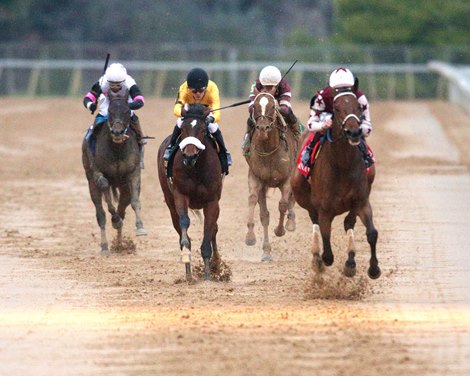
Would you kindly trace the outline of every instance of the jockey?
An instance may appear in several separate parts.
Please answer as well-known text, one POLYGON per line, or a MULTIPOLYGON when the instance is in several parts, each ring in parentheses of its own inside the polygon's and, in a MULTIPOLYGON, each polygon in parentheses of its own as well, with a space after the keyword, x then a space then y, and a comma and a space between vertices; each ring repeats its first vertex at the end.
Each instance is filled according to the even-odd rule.
POLYGON ((361 127, 363 136, 359 145, 359 148, 363 154, 367 168, 374 162, 372 157, 369 152, 364 138, 369 136, 372 130, 372 126, 370 116, 369 104, 367 98, 363 92, 358 89, 358 81, 349 69, 341 67, 336 69, 330 74, 329 81, 329 85, 325 87, 312 97, 310 104, 310 116, 307 124, 308 130, 315 133, 313 140, 303 153, 302 157, 302 161, 306 167, 309 163, 313 147, 332 125, 333 104, 334 98, 339 92, 349 91, 353 92, 357 98, 362 110, 362 120, 361 127))
MULTIPOLYGON (((121 63, 112 63, 106 70, 104 75, 92 86, 91 90, 87 93, 83 99, 84 106, 93 114, 97 108, 97 102, 99 102, 99 112, 95 119, 94 123, 91 128, 94 132, 90 135, 93 137, 95 132, 107 119, 109 103, 108 92, 110 90, 114 93, 123 92, 127 89, 129 92, 129 107, 131 111, 131 117, 130 126, 135 131, 137 140, 140 145, 141 153, 141 168, 143 168, 143 145, 147 142, 141 128, 139 119, 134 111, 144 106, 144 98, 136 82, 127 72, 126 68, 121 63)), ((93 162, 93 154, 90 149, 90 157, 93 162)), ((91 137, 89 135, 88 144, 90 148, 90 141, 91 137)))
POLYGON ((204 111, 205 119, 208 129, 211 134, 216 140, 220 147, 222 152, 226 157, 227 166, 223 166, 224 173, 228 174, 228 168, 232 163, 231 156, 226 148, 224 140, 218 124, 220 120, 220 111, 213 111, 211 110, 220 108, 220 103, 219 90, 215 82, 210 80, 206 71, 200 68, 195 68, 190 70, 187 76, 187 80, 180 86, 174 108, 174 115, 178 118, 171 137, 170 143, 164 153, 164 160, 168 161, 177 145, 178 138, 181 133, 182 118, 185 116, 190 104, 201 104, 207 106, 204 111))
POLYGON ((255 124, 252 116, 253 106, 255 98, 259 93, 263 92, 271 94, 279 102, 279 110, 287 125, 292 129, 295 134, 299 133, 297 121, 297 117, 294 115, 291 104, 291 88, 289 83, 286 78, 282 78, 281 73, 277 67, 273 66, 266 66, 260 71, 259 78, 254 81, 251 87, 249 98, 250 102, 248 110, 249 110, 250 115, 247 121, 247 127, 242 146, 245 156, 248 155, 250 143, 251 134, 255 124))

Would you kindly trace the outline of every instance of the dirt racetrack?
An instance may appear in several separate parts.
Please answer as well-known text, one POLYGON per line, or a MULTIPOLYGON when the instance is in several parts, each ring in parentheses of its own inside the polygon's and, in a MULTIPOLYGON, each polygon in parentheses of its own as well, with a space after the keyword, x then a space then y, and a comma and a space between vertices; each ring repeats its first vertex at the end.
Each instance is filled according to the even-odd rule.
MULTIPOLYGON (((351 279, 341 276, 345 246, 341 218, 335 219, 333 237, 335 264, 326 271, 321 283, 313 281, 310 266, 311 225, 306 212, 297 206, 297 230, 277 239, 272 232, 277 216, 277 192, 272 192, 269 201, 274 262, 261 264, 261 228, 257 217, 258 244, 250 248, 244 244, 247 212, 247 167, 240 150, 247 109, 240 107, 224 110, 221 126, 235 163, 224 183, 218 239, 222 256, 233 272, 231 282, 201 282, 191 285, 181 282, 185 269, 179 262, 178 239, 158 185, 155 164, 158 145, 173 128, 172 100, 148 100, 139 113, 145 132, 157 138, 147 145, 141 200, 147 237, 134 237, 134 212, 128 209, 124 233, 136 243, 137 252, 99 256, 99 232, 81 163, 80 145, 85 130, 93 117, 83 109, 80 99, 47 99, 1 98, 0 103, 0 183, 0 375, 428 375, 470 375, 470 237, 467 223, 470 211, 470 120, 460 109, 442 102, 372 102, 374 131, 369 141, 377 156, 377 175, 371 199, 379 235, 378 256, 383 276, 374 282, 366 277, 369 253, 362 223, 357 224, 358 274, 351 279)), ((202 227, 194 216, 190 228, 194 259, 198 258, 202 227)), ((294 108, 304 123, 308 112, 306 103, 294 103, 294 108)), ((115 236, 109 224, 109 240, 115 236)), ((223 106, 235 102, 224 98, 223 106)))

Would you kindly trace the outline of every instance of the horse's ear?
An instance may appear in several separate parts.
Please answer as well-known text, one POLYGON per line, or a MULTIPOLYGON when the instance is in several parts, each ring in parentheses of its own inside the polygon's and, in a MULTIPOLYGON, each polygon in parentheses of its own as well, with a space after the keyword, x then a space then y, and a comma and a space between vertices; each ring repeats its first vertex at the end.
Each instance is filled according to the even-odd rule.
POLYGON ((358 90, 359 86, 359 81, 357 77, 356 76, 354 82, 353 91, 356 92, 358 90))

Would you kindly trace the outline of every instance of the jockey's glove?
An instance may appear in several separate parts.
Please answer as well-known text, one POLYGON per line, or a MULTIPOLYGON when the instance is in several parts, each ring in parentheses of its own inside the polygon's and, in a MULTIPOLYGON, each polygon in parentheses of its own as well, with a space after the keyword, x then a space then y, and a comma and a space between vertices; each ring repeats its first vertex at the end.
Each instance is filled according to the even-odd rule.
POLYGON ((96 111, 97 107, 97 106, 96 102, 94 102, 90 101, 89 103, 88 101, 87 107, 91 112, 92 114, 96 111))
POLYGON ((141 108, 144 104, 144 102, 140 99, 138 99, 130 103, 129 104, 129 108, 132 110, 136 110, 141 108))
POLYGON ((215 118, 211 115, 210 115, 206 117, 205 120, 206 125, 208 125, 214 122, 215 118))

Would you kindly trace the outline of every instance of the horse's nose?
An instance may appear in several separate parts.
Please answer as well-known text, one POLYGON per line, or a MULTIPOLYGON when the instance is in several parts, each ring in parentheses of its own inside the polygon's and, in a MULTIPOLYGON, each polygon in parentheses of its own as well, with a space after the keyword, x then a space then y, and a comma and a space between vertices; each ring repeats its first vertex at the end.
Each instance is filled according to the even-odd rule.
POLYGON ((348 138, 356 139, 360 137, 362 135, 362 131, 361 127, 357 127, 359 128, 351 129, 346 129, 345 132, 348 138))

